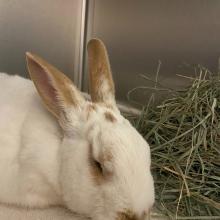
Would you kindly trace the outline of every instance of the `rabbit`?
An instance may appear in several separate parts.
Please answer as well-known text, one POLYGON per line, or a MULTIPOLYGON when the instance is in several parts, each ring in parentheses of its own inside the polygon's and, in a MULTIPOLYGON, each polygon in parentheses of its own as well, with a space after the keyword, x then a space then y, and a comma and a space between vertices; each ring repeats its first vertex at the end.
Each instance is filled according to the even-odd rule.
POLYGON ((86 100, 70 79, 57 69, 39 56, 29 52, 26 53, 27 67, 31 80, 16 76, 12 76, 2 73, 0 75, 0 166, 0 203, 33 208, 42 208, 55 205, 64 206, 73 211, 95 220, 146 220, 155 201, 154 183, 150 168, 151 162, 150 148, 148 144, 127 119, 122 116, 116 104, 114 85, 106 47, 100 39, 91 39, 87 45, 90 83, 91 101, 86 100))

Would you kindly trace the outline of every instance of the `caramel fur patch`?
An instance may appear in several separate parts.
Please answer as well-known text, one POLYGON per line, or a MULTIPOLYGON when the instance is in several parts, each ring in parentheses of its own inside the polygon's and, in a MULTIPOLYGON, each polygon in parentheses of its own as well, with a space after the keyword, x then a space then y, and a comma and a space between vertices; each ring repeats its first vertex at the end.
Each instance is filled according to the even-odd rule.
POLYGON ((92 155, 93 155, 92 150, 92 145, 90 145, 89 148, 89 163, 90 171, 91 175, 96 183, 99 184, 103 183, 104 179, 104 177, 101 169, 99 168, 101 167, 98 167, 92 155))
POLYGON ((113 114, 109 112, 105 112, 104 115, 106 120, 108 120, 108 121, 113 123, 117 121, 117 120, 113 114))
POLYGON ((117 218, 117 220, 139 220, 134 213, 133 214, 130 210, 126 210, 128 211, 118 213, 117 218))
POLYGON ((129 210, 126 211, 122 212, 119 212, 116 219, 117 220, 146 220, 146 218, 147 217, 148 217, 147 219, 149 219, 149 218, 148 215, 149 216, 146 212, 142 212, 144 213, 139 217, 135 214, 129 210))
POLYGON ((107 151, 105 152, 103 158, 104 156, 104 162, 112 162, 113 158, 113 156, 111 152, 109 151, 107 151))
POLYGON ((69 78, 64 74, 56 68, 37 55, 29 53, 26 53, 27 59, 27 64, 30 76, 35 85, 35 86, 45 105, 48 109, 50 111, 57 117, 59 117, 59 103, 55 103, 55 98, 57 98, 57 102, 63 101, 62 105, 68 106, 72 105, 77 107, 83 99, 80 93, 69 78), (50 90, 54 97, 50 97, 45 91, 46 87, 50 90), (44 87, 42 85, 43 83, 48 85, 44 87))
POLYGON ((105 164, 107 162, 112 162, 113 156, 110 152, 107 151, 98 158, 98 163, 94 160, 92 152, 92 145, 90 145, 89 148, 89 157, 90 171, 92 176, 94 180, 97 184, 101 184, 105 181, 110 179, 112 177, 113 173, 110 171, 106 169, 105 164))
POLYGON ((111 102, 115 103, 114 102, 115 91, 114 84, 111 71, 108 55, 105 46, 101 40, 96 39, 92 39, 88 44, 87 49, 88 47, 89 63, 90 85, 90 91, 93 102, 112 104, 111 102))

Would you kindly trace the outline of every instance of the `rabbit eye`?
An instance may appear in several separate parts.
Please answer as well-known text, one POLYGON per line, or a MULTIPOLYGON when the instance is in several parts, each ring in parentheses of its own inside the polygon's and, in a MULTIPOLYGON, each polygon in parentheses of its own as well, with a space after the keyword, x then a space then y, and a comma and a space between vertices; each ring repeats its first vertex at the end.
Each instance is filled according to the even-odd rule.
POLYGON ((90 145, 89 150, 89 166, 91 174, 95 181, 100 184, 101 182, 102 184, 105 175, 104 174, 103 164, 99 161, 102 159, 99 160, 95 158, 94 159, 94 155, 92 151, 93 150, 92 145, 90 145))
POLYGON ((101 173, 103 173, 103 169, 101 163, 99 161, 95 160, 94 160, 94 166, 96 166, 97 170, 101 173))

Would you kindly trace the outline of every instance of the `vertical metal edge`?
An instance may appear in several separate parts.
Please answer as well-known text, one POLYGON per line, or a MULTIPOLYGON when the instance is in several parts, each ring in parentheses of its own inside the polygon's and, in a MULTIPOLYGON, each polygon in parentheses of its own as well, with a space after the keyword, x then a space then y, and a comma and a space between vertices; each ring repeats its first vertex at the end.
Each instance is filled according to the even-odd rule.
MULTIPOLYGON (((79 88, 83 91, 87 91, 88 89, 87 83, 88 81, 88 77, 87 73, 88 67, 86 52, 86 47, 87 41, 93 37, 94 35, 93 31, 94 19, 95 13, 94 15, 95 9, 95 0, 87 0, 83 1, 82 12, 81 30, 80 43, 80 63, 79 68, 80 72, 79 84, 79 88)), ((141 111, 138 109, 134 108, 131 106, 123 103, 117 102, 118 108, 124 113, 125 113, 133 115, 140 115, 141 111)), ((91 99, 90 95, 84 92, 82 92, 83 95, 86 99, 91 100, 91 99)))
POLYGON ((79 50, 78 57, 79 55, 78 64, 78 70, 75 76, 75 80, 74 80, 77 85, 77 86, 81 91, 82 87, 83 69, 84 61, 84 57, 85 39, 86 28, 87 6, 88 0, 82 0, 81 17, 80 22, 81 20, 80 28, 79 45, 79 50))
POLYGON ((84 44, 84 54, 82 74, 82 85, 81 89, 84 91, 88 91, 88 66, 86 52, 86 45, 90 38, 91 39, 93 35, 94 16, 95 4, 95 0, 89 0, 87 1, 86 10, 87 11, 86 14, 85 31, 84 44))

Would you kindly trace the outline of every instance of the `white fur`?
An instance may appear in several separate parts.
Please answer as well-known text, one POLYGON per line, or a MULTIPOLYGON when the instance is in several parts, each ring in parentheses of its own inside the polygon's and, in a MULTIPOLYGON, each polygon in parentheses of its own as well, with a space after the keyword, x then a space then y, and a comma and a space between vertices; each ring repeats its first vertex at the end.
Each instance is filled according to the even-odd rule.
POLYGON ((128 209, 140 217, 144 211, 148 212, 154 202, 154 190, 153 181, 150 170, 150 149, 146 142, 130 124, 127 120, 120 115, 119 111, 113 111, 106 107, 96 104, 96 111, 92 111, 88 118, 88 102, 84 102, 78 109, 71 108, 67 109, 69 121, 66 131, 62 130, 53 116, 44 107, 31 81, 17 76, 9 76, 5 74, 0 74, 0 197, 0 202, 31 207, 43 207, 60 204, 68 207, 74 211, 91 217, 98 220, 107 220, 116 219, 117 213, 128 209), (113 175, 103 183, 97 184, 91 173, 88 157, 90 146, 92 146, 94 160, 102 153, 108 152, 112 153, 112 161, 106 161, 105 168, 113 175), (107 121, 104 116, 104 112, 110 112, 116 118, 116 122, 107 121))

